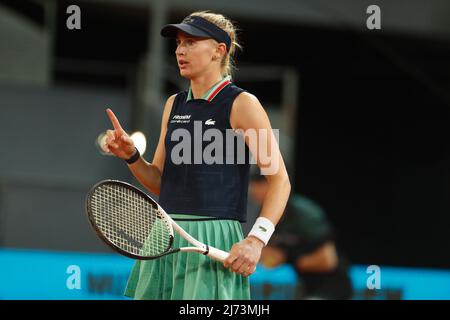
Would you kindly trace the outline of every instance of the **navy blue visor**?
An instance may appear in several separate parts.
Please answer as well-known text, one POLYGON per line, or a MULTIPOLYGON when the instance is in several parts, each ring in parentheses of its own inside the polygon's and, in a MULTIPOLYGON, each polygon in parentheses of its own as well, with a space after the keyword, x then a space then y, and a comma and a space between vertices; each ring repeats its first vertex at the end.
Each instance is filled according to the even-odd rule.
POLYGON ((192 36, 198 37, 211 38, 215 40, 220 43, 225 43, 228 51, 231 44, 231 40, 227 32, 220 28, 214 24, 203 18, 198 16, 188 16, 179 24, 173 24, 165 25, 161 30, 161 36, 171 38, 176 38, 178 30, 180 30, 192 36))

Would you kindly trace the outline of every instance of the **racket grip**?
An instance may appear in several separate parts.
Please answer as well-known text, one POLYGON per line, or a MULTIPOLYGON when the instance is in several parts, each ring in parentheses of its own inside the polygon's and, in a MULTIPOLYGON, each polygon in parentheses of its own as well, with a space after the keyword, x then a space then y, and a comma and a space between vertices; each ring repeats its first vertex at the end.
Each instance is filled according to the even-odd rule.
POLYGON ((215 260, 220 262, 224 262, 224 261, 227 257, 228 259, 229 253, 213 247, 209 247, 209 251, 207 255, 209 257, 215 260))

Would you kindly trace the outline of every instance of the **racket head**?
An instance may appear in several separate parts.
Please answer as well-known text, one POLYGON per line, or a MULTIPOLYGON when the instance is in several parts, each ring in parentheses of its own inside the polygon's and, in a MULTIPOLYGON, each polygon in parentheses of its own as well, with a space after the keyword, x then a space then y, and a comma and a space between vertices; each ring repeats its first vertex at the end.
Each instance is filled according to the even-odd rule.
POLYGON ((94 185, 89 191, 86 198, 86 213, 91 226, 99 237, 110 247, 121 254, 134 259, 145 260, 155 259, 177 250, 171 250, 173 242, 173 228, 165 213, 161 212, 159 205, 148 195, 141 190, 128 183, 117 180, 103 180, 94 185))

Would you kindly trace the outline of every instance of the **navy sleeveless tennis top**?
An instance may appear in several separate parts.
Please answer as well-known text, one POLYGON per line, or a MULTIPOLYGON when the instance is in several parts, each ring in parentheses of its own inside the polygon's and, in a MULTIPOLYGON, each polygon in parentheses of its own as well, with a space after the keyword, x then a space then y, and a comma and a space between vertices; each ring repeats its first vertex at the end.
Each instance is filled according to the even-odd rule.
POLYGON ((242 136, 234 135, 234 139, 227 139, 226 135, 233 131, 230 122, 230 114, 232 105, 236 97, 244 91, 225 78, 209 95, 206 99, 193 99, 191 90, 178 93, 175 98, 169 118, 167 131, 165 139, 165 148, 166 154, 161 183, 159 202, 166 212, 170 214, 188 214, 212 217, 223 219, 234 219, 242 222, 246 222, 247 195, 250 164, 248 147, 243 141, 242 136), (245 161, 237 157, 238 149, 245 152, 245 161), (240 138, 241 146, 237 143, 240 138))

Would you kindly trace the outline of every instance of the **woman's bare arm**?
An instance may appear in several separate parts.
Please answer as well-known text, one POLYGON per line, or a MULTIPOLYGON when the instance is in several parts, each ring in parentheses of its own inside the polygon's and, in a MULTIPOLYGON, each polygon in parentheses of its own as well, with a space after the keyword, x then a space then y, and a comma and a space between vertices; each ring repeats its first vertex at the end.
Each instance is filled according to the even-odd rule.
MULTIPOLYGON (((165 156, 165 147, 164 142, 167 130, 167 124, 172 107, 175 95, 171 95, 166 102, 162 118, 160 136, 159 141, 151 164, 142 157, 132 164, 128 165, 129 169, 140 183, 147 189, 154 194, 159 195, 160 191, 161 178, 164 166, 165 156)), ((106 140, 106 149, 120 158, 124 159, 128 159, 132 156, 135 149, 134 143, 125 131, 121 127, 119 122, 112 111, 108 109, 107 112, 114 127, 114 130, 107 130, 108 137, 106 140)))
MULTIPOLYGON (((233 129, 242 129, 245 141, 249 148, 258 165, 265 174, 269 184, 269 189, 263 202, 260 217, 263 217, 271 221, 273 225, 276 225, 284 212, 291 188, 289 178, 276 140, 273 134, 269 119, 265 111, 256 97, 248 93, 244 92, 239 95, 234 101, 230 117, 230 122, 233 129), (260 149, 264 151, 271 150, 269 159, 264 159, 260 158, 258 152, 260 149), (256 132, 256 141, 252 141, 251 135, 247 135, 247 130, 256 132), (264 134, 259 135, 260 129, 264 134)), ((224 266, 229 268, 234 272, 247 276, 253 273, 261 255, 261 251, 265 243, 260 239, 254 236, 250 235, 235 245, 231 248, 229 257, 224 261, 224 266)))
POLYGON ((167 130, 167 125, 169 118, 175 95, 171 95, 166 102, 162 118, 161 129, 159 141, 155 152, 152 163, 147 162, 142 157, 136 162, 128 166, 133 174, 139 182, 154 194, 159 195, 160 193, 161 178, 164 166, 165 156, 165 146, 164 142, 167 130))
POLYGON ((267 135, 263 134, 259 135, 256 144, 249 143, 250 137, 246 135, 245 140, 262 173, 267 172, 265 176, 268 181, 269 185, 268 191, 263 201, 260 216, 268 219, 275 225, 278 223, 285 209, 291 189, 290 183, 286 168, 275 137, 272 133, 272 128, 268 117, 264 109, 258 100, 254 95, 244 92, 237 97, 231 113, 231 124, 234 129, 241 129, 244 131, 251 129, 261 130, 267 132, 267 135), (257 154, 262 148, 265 150, 272 150, 272 154, 265 159, 257 154))

